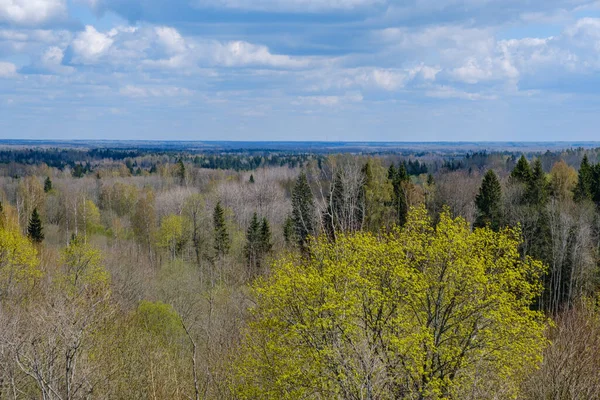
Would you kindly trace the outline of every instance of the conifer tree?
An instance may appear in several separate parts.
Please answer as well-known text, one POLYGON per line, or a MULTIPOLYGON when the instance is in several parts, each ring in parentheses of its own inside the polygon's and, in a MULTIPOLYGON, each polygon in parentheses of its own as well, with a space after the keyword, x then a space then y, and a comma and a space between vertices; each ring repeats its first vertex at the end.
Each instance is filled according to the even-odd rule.
POLYGON ((578 176, 578 180, 577 185, 574 190, 574 200, 577 202, 581 202, 587 200, 592 200, 593 174, 593 168, 590 164, 586 153, 583 158, 579 171, 578 176))
POLYGON ((229 252, 230 246, 230 238, 228 233, 225 219, 224 210, 219 200, 216 205, 214 209, 213 216, 214 238, 214 248, 216 252, 216 256, 219 257, 225 256, 229 252))
POLYGON ((246 243, 244 250, 247 265, 252 274, 254 274, 258 268, 260 263, 261 243, 261 228, 256 211, 252 218, 249 226, 247 230, 246 239, 246 243))
POLYGON ((263 258, 271 251, 273 246, 272 241, 272 236, 271 232, 270 225, 266 217, 263 217, 260 230, 260 245, 263 258))
POLYGON ((283 229, 284 240, 286 244, 296 243, 295 235, 294 220, 293 218, 290 214, 285 220, 283 228, 283 229))
POLYGON ((249 183, 253 184, 254 182, 255 184, 255 180, 253 174, 251 174, 249 179, 249 183))
POLYGON ((315 234, 315 208, 313 196, 307 177, 305 173, 301 173, 297 179, 292 192, 292 216, 294 224, 294 232, 299 245, 302 250, 306 250, 307 246, 308 236, 315 234))
POLYGON ((181 158, 178 160, 177 167, 177 177, 179 178, 180 182, 181 185, 185 185, 186 169, 182 159, 181 158))
POLYGON ((392 205, 396 215, 396 221, 399 226, 404 226, 408 212, 408 206, 406 197, 405 186, 410 180, 408 173, 403 163, 400 163, 397 169, 392 165, 388 171, 388 178, 391 182, 393 187, 392 205))
POLYGON ((516 181, 523 184, 528 184, 531 179, 532 171, 529 163, 523 154, 518 161, 515 167, 511 173, 511 178, 516 181))
POLYGON ((44 186, 44 192, 47 193, 51 191, 53 187, 52 182, 49 176, 45 179, 44 186))
POLYGON ((495 174, 493 170, 488 170, 483 179, 482 185, 480 188, 475 201, 478 210, 478 214, 474 226, 477 227, 483 227, 488 226, 495 231, 498 231, 502 223, 501 201, 502 193, 501 185, 496 174, 495 174))
POLYGON ((526 195, 526 199, 529 205, 536 207, 542 207, 546 204, 548 197, 548 182, 540 160, 539 158, 535 160, 530 180, 527 186, 526 195))
POLYGON ((35 208, 29 221, 27 232, 28 237, 35 243, 41 243, 44 239, 43 227, 37 208, 35 208))

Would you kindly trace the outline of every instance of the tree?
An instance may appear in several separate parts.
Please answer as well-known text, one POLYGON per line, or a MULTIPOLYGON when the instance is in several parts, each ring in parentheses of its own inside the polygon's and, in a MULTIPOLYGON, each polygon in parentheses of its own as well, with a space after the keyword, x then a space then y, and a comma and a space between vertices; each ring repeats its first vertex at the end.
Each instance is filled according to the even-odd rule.
POLYGON ((216 205, 214 209, 213 216, 213 225, 214 239, 213 246, 216 252, 216 257, 222 257, 228 254, 230 247, 230 239, 226 224, 224 210, 219 200, 216 205))
POLYGON ((277 262, 272 276, 255 284, 256 303, 240 357, 237 361, 237 394, 240 398, 317 399, 447 399, 516 397, 521 381, 539 364, 544 346, 544 316, 529 307, 542 288, 537 279, 543 270, 542 264, 529 258, 521 259, 518 250, 520 239, 518 230, 506 229, 497 233, 485 228, 472 231, 465 219, 451 219, 448 211, 443 212, 435 229, 425 209, 421 207, 410 212, 405 227, 380 238, 368 233, 339 235, 335 243, 320 238, 315 242, 309 259, 296 256, 284 257, 277 262))
POLYGON ((403 163, 400 163, 397 169, 391 166, 388 172, 388 179, 390 179, 392 186, 392 206, 396 214, 396 222, 399 226, 403 226, 406 221, 408 210, 408 204, 406 192, 407 186, 410 182, 410 178, 403 163))
POLYGON ((27 235, 33 242, 38 244, 42 242, 44 239, 43 227, 42 222, 38 213, 37 208, 35 208, 30 218, 27 230, 27 235))
POLYGON ((531 175, 530 181, 528 183, 525 195, 527 201, 531 206, 538 207, 543 207, 546 203, 548 199, 548 190, 549 188, 547 178, 542 166, 541 160, 539 158, 535 160, 531 175))
POLYGON ((373 232, 377 232, 390 221, 391 211, 389 205, 392 199, 392 185, 386 176, 386 171, 379 159, 369 159, 362 170, 364 177, 363 179, 364 183, 363 187, 365 204, 365 228, 373 232))
POLYGON ((47 193, 51 191, 52 191, 53 187, 52 182, 50 178, 51 177, 47 177, 44 182, 44 192, 47 193))
POLYGON ((284 223, 283 230, 284 240, 286 244, 289 244, 296 243, 294 223, 292 216, 288 215, 285 220, 284 223))
POLYGON ((497 176, 493 170, 488 170, 483 179, 482 185, 476 197, 475 202, 477 207, 478 213, 474 226, 477 227, 482 227, 489 226, 492 230, 497 231, 499 230, 502 224, 502 188, 497 176))
POLYGON ((178 160, 177 167, 177 171, 176 173, 180 183, 182 186, 185 185, 186 181, 186 169, 182 159, 181 158, 178 160))
POLYGON ((255 180, 253 174, 251 174, 249 179, 249 183, 253 184, 254 182, 255 184, 255 180))
POLYGON ((244 248, 245 257, 247 266, 250 271, 250 276, 254 276, 259 267, 260 263, 260 251, 261 253, 260 244, 260 224, 257 215, 255 211, 252 218, 249 226, 247 230, 246 239, 246 244, 244 248))
POLYGON ((528 184, 531 178, 532 173, 530 165, 523 154, 518 161, 515 167, 511 173, 511 178, 517 182, 524 184, 528 184))
POLYGON ((266 218, 259 219, 256 213, 254 213, 247 231, 246 238, 246 244, 244 248, 244 252, 246 259, 246 263, 252 277, 259 272, 265 257, 272 249, 270 226, 266 218))
POLYGON ((158 240, 158 246, 168 251, 172 259, 175 259, 181 252, 186 244, 187 238, 185 223, 186 221, 181 215, 169 215, 162 220, 160 226, 157 236, 158 240))
POLYGON ((307 177, 305 173, 301 173, 298 177, 292 192, 292 217, 294 224, 295 235, 299 245, 302 250, 306 250, 309 236, 315 234, 315 208, 313 196, 307 177))
POLYGON ((577 184, 574 190, 574 200, 577 202, 581 202, 587 200, 593 200, 593 195, 592 188, 594 183, 593 174, 593 168, 590 164, 586 153, 584 156, 578 173, 577 184))
POLYGON ((260 246, 263 258, 266 255, 271 252, 273 246, 272 241, 272 236, 271 232, 270 225, 266 217, 263 217, 261 224, 260 231, 260 246))

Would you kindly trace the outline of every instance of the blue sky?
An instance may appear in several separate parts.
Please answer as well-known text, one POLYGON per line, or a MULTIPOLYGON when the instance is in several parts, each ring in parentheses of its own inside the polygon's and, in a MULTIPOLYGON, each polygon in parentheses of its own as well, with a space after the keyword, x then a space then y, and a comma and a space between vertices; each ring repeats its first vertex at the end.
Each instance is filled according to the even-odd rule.
POLYGON ((486 140, 500 141, 531 140, 600 140, 600 0, 103 0, 0 0, 0 138, 60 139, 329 140, 391 141, 486 140))

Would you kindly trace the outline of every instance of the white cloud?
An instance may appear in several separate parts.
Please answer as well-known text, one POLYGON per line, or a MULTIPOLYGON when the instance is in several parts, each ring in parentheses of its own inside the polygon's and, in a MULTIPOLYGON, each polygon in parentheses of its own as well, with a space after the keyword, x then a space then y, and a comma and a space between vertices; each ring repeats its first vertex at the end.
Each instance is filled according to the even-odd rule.
POLYGON ((292 11, 303 12, 314 12, 334 10, 351 10, 359 8, 371 7, 379 5, 384 5, 388 2, 385 0, 197 0, 195 5, 206 7, 213 7, 217 6, 234 9, 253 10, 279 12, 288 12, 292 11))
POLYGON ((0 78, 10 78, 16 76, 17 72, 17 68, 15 64, 7 62, 0 61, 0 78))
POLYGON ((459 98, 457 99, 470 100, 474 101, 477 100, 493 100, 497 99, 497 95, 493 95, 461 91, 449 86, 436 86, 438 87, 431 88, 425 91, 425 96, 443 99, 459 98))
POLYGON ((356 103, 361 102, 363 98, 362 94, 358 93, 350 93, 345 95, 317 96, 299 96, 292 104, 299 105, 316 105, 320 106, 331 107, 338 106, 343 104, 356 103))
POLYGON ((113 44, 114 40, 106 34, 99 32, 92 26, 87 25, 84 32, 80 32, 72 42, 72 46, 75 56, 73 61, 85 64, 97 62, 96 61, 105 54, 106 54, 113 44))
POLYGON ((66 15, 66 4, 64 0, 0 0, 0 21, 21 25, 32 26, 41 24, 49 21, 55 18, 66 15))
POLYGON ((214 42, 208 46, 212 47, 211 52, 212 59, 210 63, 231 67, 236 66, 259 65, 275 67, 289 67, 293 68, 307 66, 309 61, 303 59, 299 59, 284 55, 272 54, 266 46, 253 44, 243 41, 234 41, 224 43, 214 42))
POLYGON ((187 47, 184 39, 177 30, 171 27, 161 26, 163 27, 156 27, 155 31, 158 37, 157 42, 165 49, 167 53, 171 54, 182 53, 186 51, 187 47))
POLYGON ((124 96, 133 98, 156 97, 174 97, 189 96, 193 94, 193 91, 183 88, 170 86, 158 87, 147 87, 131 85, 127 85, 119 90, 119 93, 124 96))

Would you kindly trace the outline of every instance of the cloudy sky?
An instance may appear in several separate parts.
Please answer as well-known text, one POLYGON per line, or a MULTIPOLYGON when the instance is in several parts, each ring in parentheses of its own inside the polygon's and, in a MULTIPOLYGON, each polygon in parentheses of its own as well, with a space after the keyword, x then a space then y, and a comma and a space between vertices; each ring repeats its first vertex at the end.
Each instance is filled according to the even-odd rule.
POLYGON ((443 140, 600 140, 600 1, 581 0, 0 0, 0 138, 68 139, 319 140, 426 141, 443 140))

